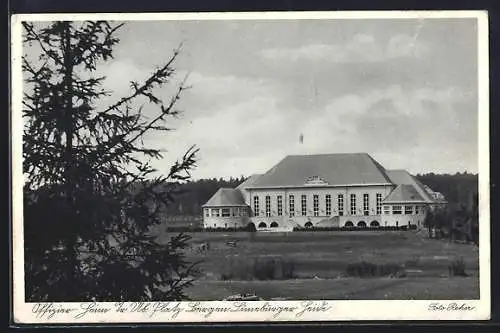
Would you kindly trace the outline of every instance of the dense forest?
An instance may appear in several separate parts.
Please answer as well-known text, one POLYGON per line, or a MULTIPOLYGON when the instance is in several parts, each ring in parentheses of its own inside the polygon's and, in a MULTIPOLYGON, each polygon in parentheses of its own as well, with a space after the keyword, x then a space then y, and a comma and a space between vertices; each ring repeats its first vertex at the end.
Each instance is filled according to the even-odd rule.
POLYGON ((178 190, 174 197, 175 201, 170 204, 167 208, 167 214, 169 217, 178 216, 201 216, 201 206, 210 199, 211 196, 220 188, 234 188, 241 184, 246 178, 242 177, 238 178, 234 178, 232 177, 227 180, 222 178, 218 179, 214 178, 210 179, 202 179, 194 181, 189 181, 186 183, 178 186, 178 190))
MULTIPOLYGON (((242 176, 241 178, 219 179, 214 178, 210 179, 202 179, 186 183, 178 187, 180 192, 175 196, 175 201, 167 209, 168 219, 181 216, 189 217, 198 216, 201 218, 201 207, 219 188, 226 187, 235 188, 246 179, 242 176)), ((442 193, 452 207, 458 207, 462 205, 469 207, 471 198, 478 190, 478 178, 477 174, 466 173, 446 174, 440 174, 429 173, 425 174, 417 174, 416 178, 435 191, 442 193)))
POLYGON ((419 181, 428 186, 433 190, 442 193, 448 202, 450 207, 456 209, 463 205, 468 209, 471 207, 473 196, 478 193, 478 176, 479 175, 465 172, 464 173, 446 174, 436 174, 432 173, 422 174, 417 174, 416 177, 419 181))

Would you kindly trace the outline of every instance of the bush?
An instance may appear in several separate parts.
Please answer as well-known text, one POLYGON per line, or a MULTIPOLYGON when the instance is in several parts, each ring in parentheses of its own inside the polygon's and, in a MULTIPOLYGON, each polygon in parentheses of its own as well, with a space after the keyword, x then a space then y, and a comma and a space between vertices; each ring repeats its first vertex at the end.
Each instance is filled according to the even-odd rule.
POLYGON ((292 260, 284 258, 280 256, 259 256, 253 260, 243 261, 237 258, 230 258, 225 266, 221 275, 221 280, 281 280, 295 278, 295 264, 292 260))
POLYGON ((394 226, 367 227, 314 227, 316 226, 310 227, 294 227, 292 231, 303 232, 327 231, 344 231, 348 232, 357 231, 371 231, 375 232, 380 231, 398 231, 413 230, 418 227, 412 225, 409 229, 405 226, 398 227, 394 226))
POLYGON ((395 263, 375 264, 368 262, 363 261, 349 264, 346 268, 346 275, 354 277, 381 277, 385 276, 398 277, 403 277, 406 275, 403 266, 395 263))
POLYGON ((469 275, 465 272, 465 263, 463 259, 464 258, 460 258, 451 262, 448 266, 449 275, 452 276, 460 276, 465 277, 469 275))

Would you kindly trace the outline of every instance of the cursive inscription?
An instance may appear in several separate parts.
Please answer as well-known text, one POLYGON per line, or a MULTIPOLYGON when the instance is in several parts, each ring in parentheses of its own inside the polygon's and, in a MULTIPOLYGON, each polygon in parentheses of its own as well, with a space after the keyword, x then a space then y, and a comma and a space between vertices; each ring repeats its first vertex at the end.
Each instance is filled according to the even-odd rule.
POLYGON ((331 311, 332 307, 327 301, 304 301, 297 303, 250 302, 242 301, 218 303, 216 306, 209 302, 147 302, 85 303, 76 304, 68 303, 37 303, 33 305, 32 312, 40 319, 56 319, 60 317, 71 318, 82 320, 88 318, 97 317, 103 320, 107 314, 124 314, 136 313, 143 314, 150 318, 159 316, 166 319, 176 319, 183 313, 199 315, 202 319, 209 318, 215 314, 250 313, 263 313, 266 317, 277 318, 283 314, 291 314, 298 318, 302 317, 309 313, 318 313, 331 311))
POLYGON ((466 303, 458 303, 454 302, 446 304, 436 302, 429 304, 428 309, 430 311, 471 311, 475 310, 475 306, 469 305, 466 303))

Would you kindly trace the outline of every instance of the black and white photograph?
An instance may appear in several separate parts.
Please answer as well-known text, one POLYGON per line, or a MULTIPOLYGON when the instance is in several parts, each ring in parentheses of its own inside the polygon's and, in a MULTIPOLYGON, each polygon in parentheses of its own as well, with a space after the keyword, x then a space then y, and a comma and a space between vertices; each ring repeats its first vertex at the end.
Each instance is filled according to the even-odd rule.
POLYGON ((239 13, 19 15, 12 20, 12 99, 14 318, 22 323, 113 322, 196 322, 336 320, 489 319, 489 254, 488 17, 485 11, 408 12, 239 13))

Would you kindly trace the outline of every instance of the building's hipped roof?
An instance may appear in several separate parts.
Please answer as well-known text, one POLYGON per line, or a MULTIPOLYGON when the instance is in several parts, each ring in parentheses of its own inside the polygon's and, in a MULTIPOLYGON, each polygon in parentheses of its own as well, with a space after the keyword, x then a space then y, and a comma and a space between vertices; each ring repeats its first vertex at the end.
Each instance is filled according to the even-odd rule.
POLYGON ((397 191, 395 190, 407 192, 407 197, 410 192, 416 192, 419 196, 421 201, 431 203, 435 201, 430 195, 423 184, 417 179, 405 170, 386 170, 387 175, 392 183, 399 186, 383 201, 386 202, 394 202, 393 197, 398 197, 393 193, 397 191), (405 185, 406 190, 398 189, 400 185, 405 185), (408 189, 410 185, 414 189, 408 189))
POLYGON ((384 201, 384 203, 396 203, 415 202, 419 202, 423 203, 427 201, 420 195, 413 185, 406 185, 402 184, 397 186, 389 195, 384 201))
POLYGON ((249 177, 237 187, 237 189, 242 190, 250 186, 254 183, 255 183, 257 179, 262 175, 259 174, 254 174, 249 177))
POLYGON ((207 207, 213 207, 234 206, 246 206, 242 193, 239 189, 227 188, 221 188, 202 206, 207 207))
POLYGON ((349 154, 332 154, 310 155, 294 155, 286 157, 274 167, 266 173, 256 179, 248 188, 270 187, 293 186, 303 186, 310 177, 316 177, 330 185, 369 184, 386 184, 390 182, 384 171, 384 168, 374 160, 367 153, 353 153, 349 154))

